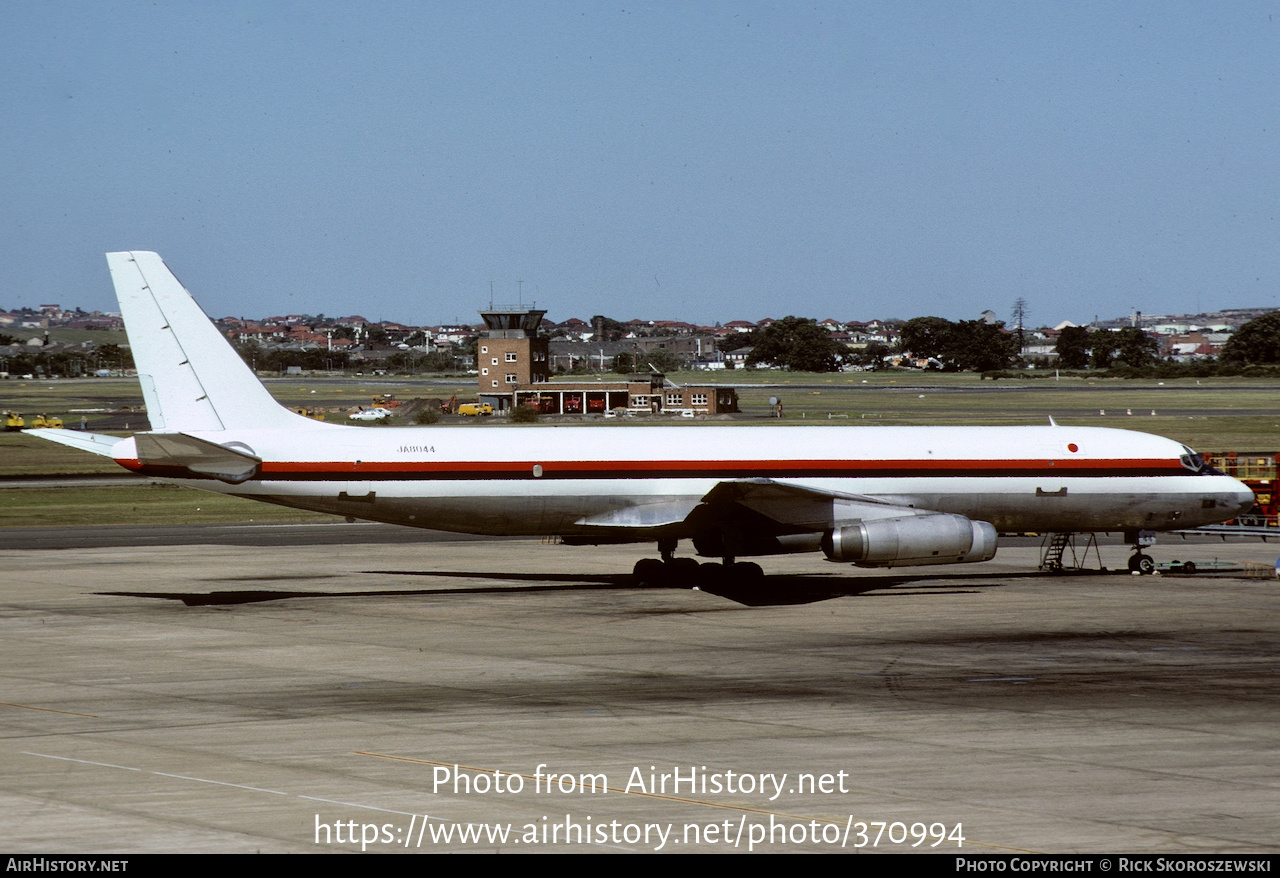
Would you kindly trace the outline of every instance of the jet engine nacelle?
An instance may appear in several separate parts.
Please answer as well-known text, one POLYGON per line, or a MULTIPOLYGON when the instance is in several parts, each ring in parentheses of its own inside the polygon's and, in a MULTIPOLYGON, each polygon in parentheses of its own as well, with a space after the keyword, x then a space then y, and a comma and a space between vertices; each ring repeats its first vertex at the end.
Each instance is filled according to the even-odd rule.
POLYGON ((997 532, 990 523, 972 520, 960 515, 938 513, 923 515, 865 521, 827 531, 823 536, 821 546, 828 559, 868 567, 886 567, 975 562, 990 560, 996 554, 997 532))

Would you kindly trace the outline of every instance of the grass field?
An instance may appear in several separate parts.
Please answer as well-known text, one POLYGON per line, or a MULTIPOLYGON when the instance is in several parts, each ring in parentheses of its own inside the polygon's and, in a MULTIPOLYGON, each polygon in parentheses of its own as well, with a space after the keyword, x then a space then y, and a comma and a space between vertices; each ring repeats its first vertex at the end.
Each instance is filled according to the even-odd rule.
MULTIPOLYGON (((99 347, 106 344, 127 345, 128 341, 126 331, 122 329, 91 330, 56 327, 47 331, 52 343, 73 345, 85 342, 92 342, 99 347)), ((41 337, 45 330, 29 329, 15 331, 9 333, 24 339, 34 337, 41 337)))
MULTIPOLYGON (((902 372, 822 374, 735 371, 718 373, 682 373, 669 377, 678 383, 720 383, 738 386, 743 425, 774 423, 861 426, 872 429, 880 425, 998 425, 1047 424, 1050 417, 1063 426, 1101 426, 1131 429, 1167 436, 1201 451, 1270 451, 1280 448, 1280 387, 1270 380, 1237 378, 1168 380, 1062 379, 982 381, 977 375, 902 372), (769 397, 782 399, 784 418, 769 418, 769 397)), ((313 515, 183 489, 135 487, 121 488, 4 489, 0 527, 34 523, 71 524, 262 520, 308 520, 313 515)), ((58 415, 72 428, 84 417, 91 431, 100 423, 142 430, 147 425, 135 379, 84 379, 78 380, 0 382, 0 409, 58 415)), ((392 393, 401 399, 457 396, 461 401, 475 398, 475 379, 452 375, 417 379, 308 377, 267 381, 273 396, 289 407, 323 408, 332 420, 345 422, 345 412, 370 403, 373 394, 392 393)), ((0 434, 0 478, 36 474, 118 473, 113 462, 19 433, 0 434)), ((631 425, 665 423, 696 430, 696 424, 662 417, 589 421, 602 429, 624 429, 631 425)), ((488 429, 503 423, 498 419, 452 419, 442 424, 445 429, 488 429)))

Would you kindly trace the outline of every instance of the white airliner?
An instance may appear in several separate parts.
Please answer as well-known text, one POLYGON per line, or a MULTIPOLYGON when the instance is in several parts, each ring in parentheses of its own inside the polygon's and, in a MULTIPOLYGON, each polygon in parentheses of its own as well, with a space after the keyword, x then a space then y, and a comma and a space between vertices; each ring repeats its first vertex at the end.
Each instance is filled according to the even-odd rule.
MULTIPOLYGON (((556 536, 571 544, 656 543, 661 557, 636 564, 636 579, 652 583, 704 577, 748 584, 760 577, 760 567, 738 557, 822 550, 830 560, 882 567, 985 561, 995 556, 998 532, 1123 532, 1136 547, 1145 532, 1219 523, 1251 508, 1255 498, 1247 486, 1208 467, 1188 448, 1165 438, 1129 431, 1083 427, 553 426, 367 428, 317 422, 278 405, 155 252, 107 254, 152 428, 125 439, 86 432, 38 429, 27 432, 114 459, 134 472, 220 493, 362 519, 469 534, 556 536), (674 557, 681 540, 723 564, 674 557)), ((1148 573, 1155 563, 1139 551, 1129 565, 1148 573)))

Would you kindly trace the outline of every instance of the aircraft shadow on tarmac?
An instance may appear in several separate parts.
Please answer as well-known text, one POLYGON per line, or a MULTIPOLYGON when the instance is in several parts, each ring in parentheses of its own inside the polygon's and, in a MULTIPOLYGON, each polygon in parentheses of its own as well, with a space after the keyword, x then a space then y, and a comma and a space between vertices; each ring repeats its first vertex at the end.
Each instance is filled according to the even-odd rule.
MULTIPOLYGON (((420 571, 385 570, 365 572, 369 575, 388 575, 459 578, 528 583, 524 585, 502 585, 439 589, 392 589, 341 591, 299 591, 248 589, 206 592, 102 592, 106 595, 180 601, 187 606, 211 606, 244 604, 301 598, 408 597, 453 595, 526 594, 545 592, 627 592, 660 590, 651 586, 637 586, 629 574, 599 575, 520 573, 481 573, 474 571, 420 571)), ((924 577, 893 575, 846 578, 835 575, 772 575, 746 588, 726 583, 698 585, 699 590, 748 606, 781 606, 807 604, 843 597, 895 597, 970 594, 1002 586, 1006 581, 1036 577, 1043 574, 1004 575, 1001 582, 994 582, 989 575, 956 573, 924 577)), ((671 590, 687 590, 664 586, 671 590)))

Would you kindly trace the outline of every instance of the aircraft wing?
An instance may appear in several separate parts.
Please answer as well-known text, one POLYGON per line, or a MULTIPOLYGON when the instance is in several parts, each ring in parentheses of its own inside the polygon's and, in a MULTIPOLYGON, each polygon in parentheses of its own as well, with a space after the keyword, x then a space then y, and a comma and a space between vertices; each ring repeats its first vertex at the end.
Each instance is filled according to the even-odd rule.
POLYGON ((702 501, 698 499, 690 498, 623 506, 579 519, 574 523, 586 527, 636 529, 662 528, 681 524, 698 508, 702 501))
POLYGON ((621 507, 579 519, 576 523, 582 526, 606 529, 679 529, 680 525, 693 525, 714 520, 726 521, 740 518, 745 511, 772 521, 778 533, 813 533, 851 522, 934 514, 932 510, 921 510, 861 496, 786 484, 768 478, 722 481, 701 498, 682 498, 621 507))
POLYGON ((804 532, 817 532, 854 521, 867 521, 910 516, 935 514, 933 510, 915 508, 891 503, 859 495, 814 489, 762 478, 721 482, 701 499, 703 504, 712 508, 733 504, 759 514, 788 530, 804 532))

